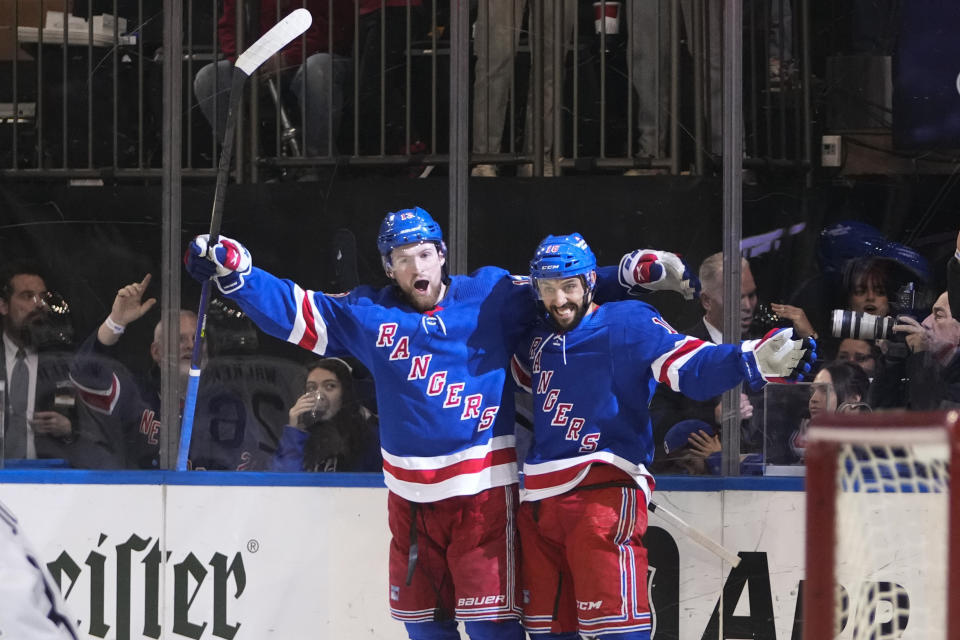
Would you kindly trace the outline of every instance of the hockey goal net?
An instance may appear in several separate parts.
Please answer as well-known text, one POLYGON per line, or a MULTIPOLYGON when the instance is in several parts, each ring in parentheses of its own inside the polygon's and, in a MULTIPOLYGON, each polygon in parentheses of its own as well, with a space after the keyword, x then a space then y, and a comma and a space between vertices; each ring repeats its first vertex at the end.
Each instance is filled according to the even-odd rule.
POLYGON ((806 447, 806 577, 803 615, 805 640, 829 640, 835 638, 855 640, 960 640, 960 493, 951 482, 950 470, 960 466, 960 411, 930 413, 834 414, 810 427, 806 447))

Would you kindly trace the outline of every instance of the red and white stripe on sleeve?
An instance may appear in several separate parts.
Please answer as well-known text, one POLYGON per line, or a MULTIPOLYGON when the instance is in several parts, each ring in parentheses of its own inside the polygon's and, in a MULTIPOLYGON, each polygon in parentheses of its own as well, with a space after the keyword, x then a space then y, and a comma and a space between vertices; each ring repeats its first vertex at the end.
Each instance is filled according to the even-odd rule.
POLYGON ((297 314, 287 341, 320 355, 324 355, 328 344, 327 326, 314 300, 315 292, 302 289, 299 285, 294 285, 293 291, 297 307, 297 314))
POLYGON ((675 391, 680 391, 679 374, 680 369, 699 351, 710 344, 702 340, 685 335, 681 340, 675 343, 674 347, 657 358, 651 365, 652 372, 657 381, 668 386, 675 391))

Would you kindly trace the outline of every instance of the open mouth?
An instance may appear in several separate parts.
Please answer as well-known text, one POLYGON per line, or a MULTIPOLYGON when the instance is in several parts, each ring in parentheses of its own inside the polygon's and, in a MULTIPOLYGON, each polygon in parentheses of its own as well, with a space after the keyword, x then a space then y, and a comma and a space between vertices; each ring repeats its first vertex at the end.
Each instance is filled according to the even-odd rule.
POLYGON ((426 293, 429 287, 429 281, 425 279, 421 279, 414 282, 414 287, 417 291, 422 293, 426 293))
POLYGON ((573 304, 569 304, 561 307, 554 307, 553 310, 554 315, 555 315, 562 319, 566 319, 571 318, 575 315, 577 307, 573 304))

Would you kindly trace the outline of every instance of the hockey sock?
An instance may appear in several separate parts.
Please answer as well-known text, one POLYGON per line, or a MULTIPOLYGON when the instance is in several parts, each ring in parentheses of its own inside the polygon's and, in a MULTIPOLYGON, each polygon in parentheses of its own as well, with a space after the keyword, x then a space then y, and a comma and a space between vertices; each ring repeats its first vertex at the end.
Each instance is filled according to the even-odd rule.
POLYGON ((524 640, 524 630, 518 621, 509 620, 500 622, 492 621, 471 621, 465 622, 465 629, 470 640, 524 640))
POLYGON ((457 628, 457 622, 453 620, 448 620, 440 622, 432 621, 412 623, 408 622, 404 623, 406 629, 410 640, 460 640, 460 636, 457 628))

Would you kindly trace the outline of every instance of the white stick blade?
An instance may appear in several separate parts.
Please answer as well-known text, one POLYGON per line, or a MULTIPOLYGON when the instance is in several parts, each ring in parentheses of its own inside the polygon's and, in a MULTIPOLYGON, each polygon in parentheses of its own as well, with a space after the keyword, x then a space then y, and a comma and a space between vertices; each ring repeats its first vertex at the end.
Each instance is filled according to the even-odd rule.
POLYGON ((699 530, 664 508, 658 504, 653 503, 652 511, 681 532, 734 567, 738 566, 741 560, 739 556, 732 551, 727 549, 717 542, 699 530))
POLYGON ((285 17, 239 56, 235 65, 249 76, 269 58, 277 53, 290 42, 308 29, 312 22, 312 16, 309 10, 300 7, 285 17))

